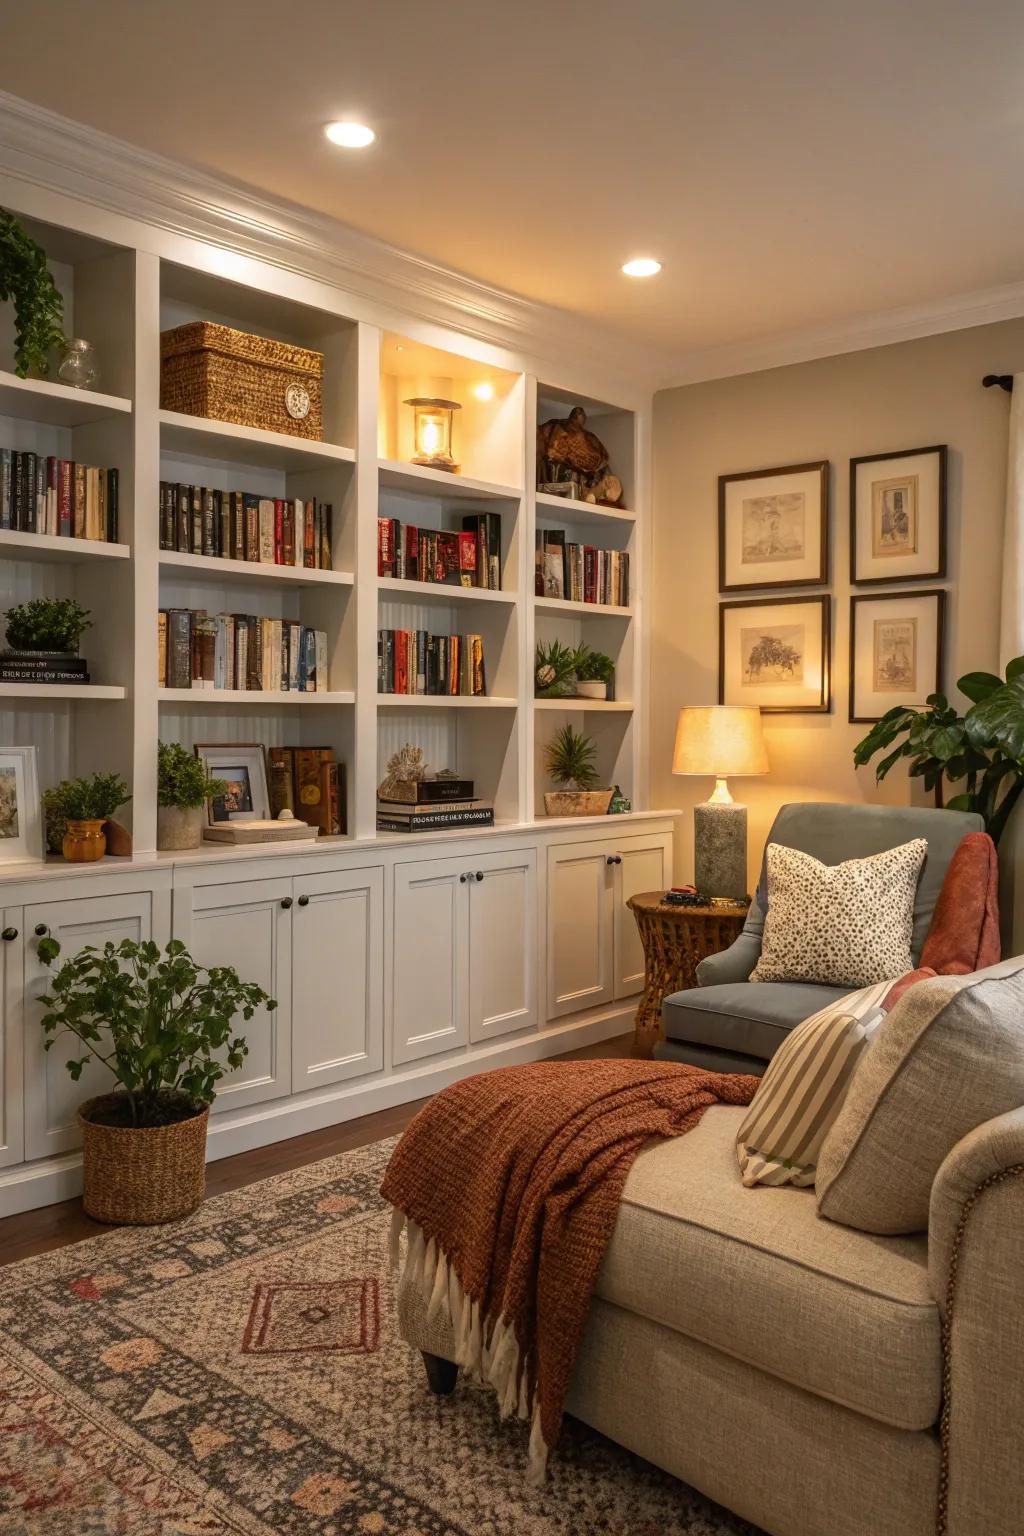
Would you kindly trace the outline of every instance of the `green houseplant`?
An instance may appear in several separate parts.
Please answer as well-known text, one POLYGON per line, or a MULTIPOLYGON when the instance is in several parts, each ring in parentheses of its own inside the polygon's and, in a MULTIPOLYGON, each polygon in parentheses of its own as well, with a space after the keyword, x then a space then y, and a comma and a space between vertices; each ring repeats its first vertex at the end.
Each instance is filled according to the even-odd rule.
POLYGON ((958 680, 957 689, 971 701, 971 706, 962 716, 942 693, 929 696, 925 710, 896 707, 883 716, 853 750, 855 765, 864 766, 880 751, 886 754, 875 767, 876 781, 882 781, 897 763, 906 760, 910 777, 921 777, 925 791, 934 794, 936 806, 978 812, 997 845, 1024 787, 1024 655, 1009 662, 1004 679, 990 672, 970 672, 958 680), (964 787, 948 799, 944 788, 947 783, 964 787))
POLYGON ((75 599, 37 598, 8 610, 6 617, 6 640, 13 650, 67 654, 76 653, 83 633, 92 626, 90 612, 75 599))
POLYGON ((158 803, 157 848, 164 851, 194 848, 200 845, 202 834, 203 807, 209 798, 225 794, 228 787, 226 781, 209 777, 202 760, 177 743, 158 742, 158 803))
POLYGON ((0 209, 0 302, 12 301, 14 305, 15 333, 15 374, 24 379, 32 368, 45 378, 49 369, 49 355, 54 349, 65 350, 69 342, 63 330, 63 299, 48 268, 45 252, 31 237, 20 220, 6 209, 0 209))
POLYGON ((576 695, 597 699, 608 699, 609 685, 613 682, 615 670, 614 663, 607 654, 581 646, 577 652, 575 665, 576 695))
POLYGON ((612 788, 598 788, 600 781, 596 766, 596 743, 590 737, 567 724, 558 731, 545 748, 545 764, 552 780, 562 788, 545 793, 545 810, 549 816, 571 816, 602 815, 607 813, 613 793, 612 788))
POLYGON ((536 645, 535 668, 535 696, 539 698, 571 697, 575 690, 575 675, 577 655, 576 648, 564 645, 556 639, 548 643, 540 641, 536 645))
MULTIPOLYGON (((84 1163, 84 1208, 89 1215, 106 1222, 150 1223, 183 1217, 200 1203, 205 1189, 205 1146, 209 1107, 225 1070, 239 1068, 248 1050, 244 1037, 235 1033, 237 1016, 247 1022, 261 1005, 272 1011, 277 1005, 258 985, 241 981, 233 967, 200 968, 179 939, 170 941, 163 952, 155 942, 124 941, 82 948, 55 969, 40 1000, 45 1010, 41 1020, 47 1052, 67 1034, 83 1049, 66 1062, 75 1082, 92 1060, 108 1069, 118 1087, 84 1102, 79 1111, 84 1163)), ((60 943, 47 935, 38 944, 39 959, 50 969, 61 955, 60 943)))
POLYGON ((62 815, 65 824, 61 847, 64 857, 71 862, 87 862, 102 858, 107 850, 104 824, 119 807, 131 800, 127 784, 116 774, 95 773, 88 778, 65 781, 44 795, 43 802, 47 817, 47 840, 51 840, 51 823, 62 815))

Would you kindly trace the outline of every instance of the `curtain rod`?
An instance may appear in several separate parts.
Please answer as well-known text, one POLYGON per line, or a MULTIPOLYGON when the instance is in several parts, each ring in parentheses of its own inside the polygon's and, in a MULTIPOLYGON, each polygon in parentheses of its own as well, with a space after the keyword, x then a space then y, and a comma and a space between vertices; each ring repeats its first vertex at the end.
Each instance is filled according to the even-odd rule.
POLYGON ((1008 393, 1012 393, 1013 387, 1013 375, 1005 375, 987 374, 982 381, 983 387, 988 388, 996 385, 1008 393))

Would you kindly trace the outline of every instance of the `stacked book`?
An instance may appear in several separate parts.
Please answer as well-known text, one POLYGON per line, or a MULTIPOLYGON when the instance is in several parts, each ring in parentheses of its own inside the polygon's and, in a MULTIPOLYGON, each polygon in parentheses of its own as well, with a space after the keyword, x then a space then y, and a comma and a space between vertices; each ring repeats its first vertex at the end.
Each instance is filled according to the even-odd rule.
POLYGON ((0 450, 0 529, 64 537, 116 542, 118 537, 118 469, 99 468, 56 457, 4 448, 0 450))
POLYGON ((411 832, 449 830, 454 828, 492 826, 494 822, 493 803, 475 797, 475 786, 472 780, 445 776, 431 779, 411 780, 389 785, 390 796, 377 795, 377 830, 387 832, 411 832))
POLYGON ((90 676, 86 659, 74 654, 17 650, 8 649, 0 653, 0 682, 8 683, 75 684, 89 684, 90 676))
POLYGON ((165 609, 158 615, 158 685, 175 689, 317 692, 328 692, 327 632, 309 628, 295 621, 226 613, 211 615, 204 610, 165 609))
POLYGON ((535 595, 597 605, 628 606, 630 598, 629 554, 623 551, 602 549, 565 541, 564 530, 538 530, 536 534, 535 565, 535 595))
POLYGON ((482 637, 478 635, 433 635, 424 630, 415 631, 382 629, 378 631, 378 692, 388 694, 447 696, 486 696, 486 684, 482 637))
POLYGON ((160 481, 160 549, 235 560, 318 569, 332 569, 332 505, 315 500, 270 498, 243 491, 222 491, 200 486, 160 481))
POLYGON ((438 530, 406 524, 392 518, 378 517, 378 575, 434 583, 443 583, 497 590, 501 589, 501 517, 495 513, 471 513, 463 516, 461 531, 438 530))
POLYGON ((297 819, 317 828, 321 836, 344 835, 347 826, 346 808, 345 767, 336 761, 334 750, 328 747, 272 747, 267 749, 268 789, 271 817, 276 820, 284 809, 290 810, 297 819))

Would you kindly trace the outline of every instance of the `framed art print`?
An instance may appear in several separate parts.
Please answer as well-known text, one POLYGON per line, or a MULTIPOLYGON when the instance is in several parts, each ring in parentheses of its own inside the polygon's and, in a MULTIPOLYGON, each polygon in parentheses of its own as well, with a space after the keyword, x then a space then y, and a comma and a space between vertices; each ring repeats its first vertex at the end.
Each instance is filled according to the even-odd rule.
POLYGON ((851 581, 856 584, 890 583, 942 578, 945 574, 946 546, 947 450, 945 444, 932 447, 851 459, 850 466, 850 525, 851 581))
POLYGON ((11 862, 41 861, 43 857, 42 811, 38 786, 36 749, 32 747, 0 748, 0 864, 11 862))
POLYGON ((270 812, 264 749, 261 743, 219 743, 211 744, 195 743, 194 751, 204 764, 208 776, 225 780, 229 786, 226 793, 207 802, 207 815, 210 823, 261 820, 269 819, 270 812))
POLYGON ((821 462, 720 476, 718 482, 719 528, 719 588, 724 592, 755 588, 767 589, 822 584, 828 579, 829 505, 829 462, 821 462))
POLYGON ((827 594, 808 598, 776 598, 720 603, 719 644, 719 704, 755 704, 765 713, 828 713, 831 701, 830 664, 831 600, 827 594))
POLYGON ((940 589, 851 597, 850 628, 850 722, 874 723, 895 706, 923 708, 929 695, 941 690, 945 592, 940 589))

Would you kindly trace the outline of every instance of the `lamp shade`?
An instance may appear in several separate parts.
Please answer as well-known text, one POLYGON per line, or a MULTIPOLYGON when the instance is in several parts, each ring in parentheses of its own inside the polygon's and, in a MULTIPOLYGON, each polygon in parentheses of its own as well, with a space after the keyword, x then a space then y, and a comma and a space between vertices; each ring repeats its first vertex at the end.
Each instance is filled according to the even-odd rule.
POLYGON ((679 712, 675 742, 672 771, 677 774, 725 778, 737 775, 754 775, 768 772, 769 766, 762 730, 760 711, 756 706, 724 706, 686 707, 679 712))

